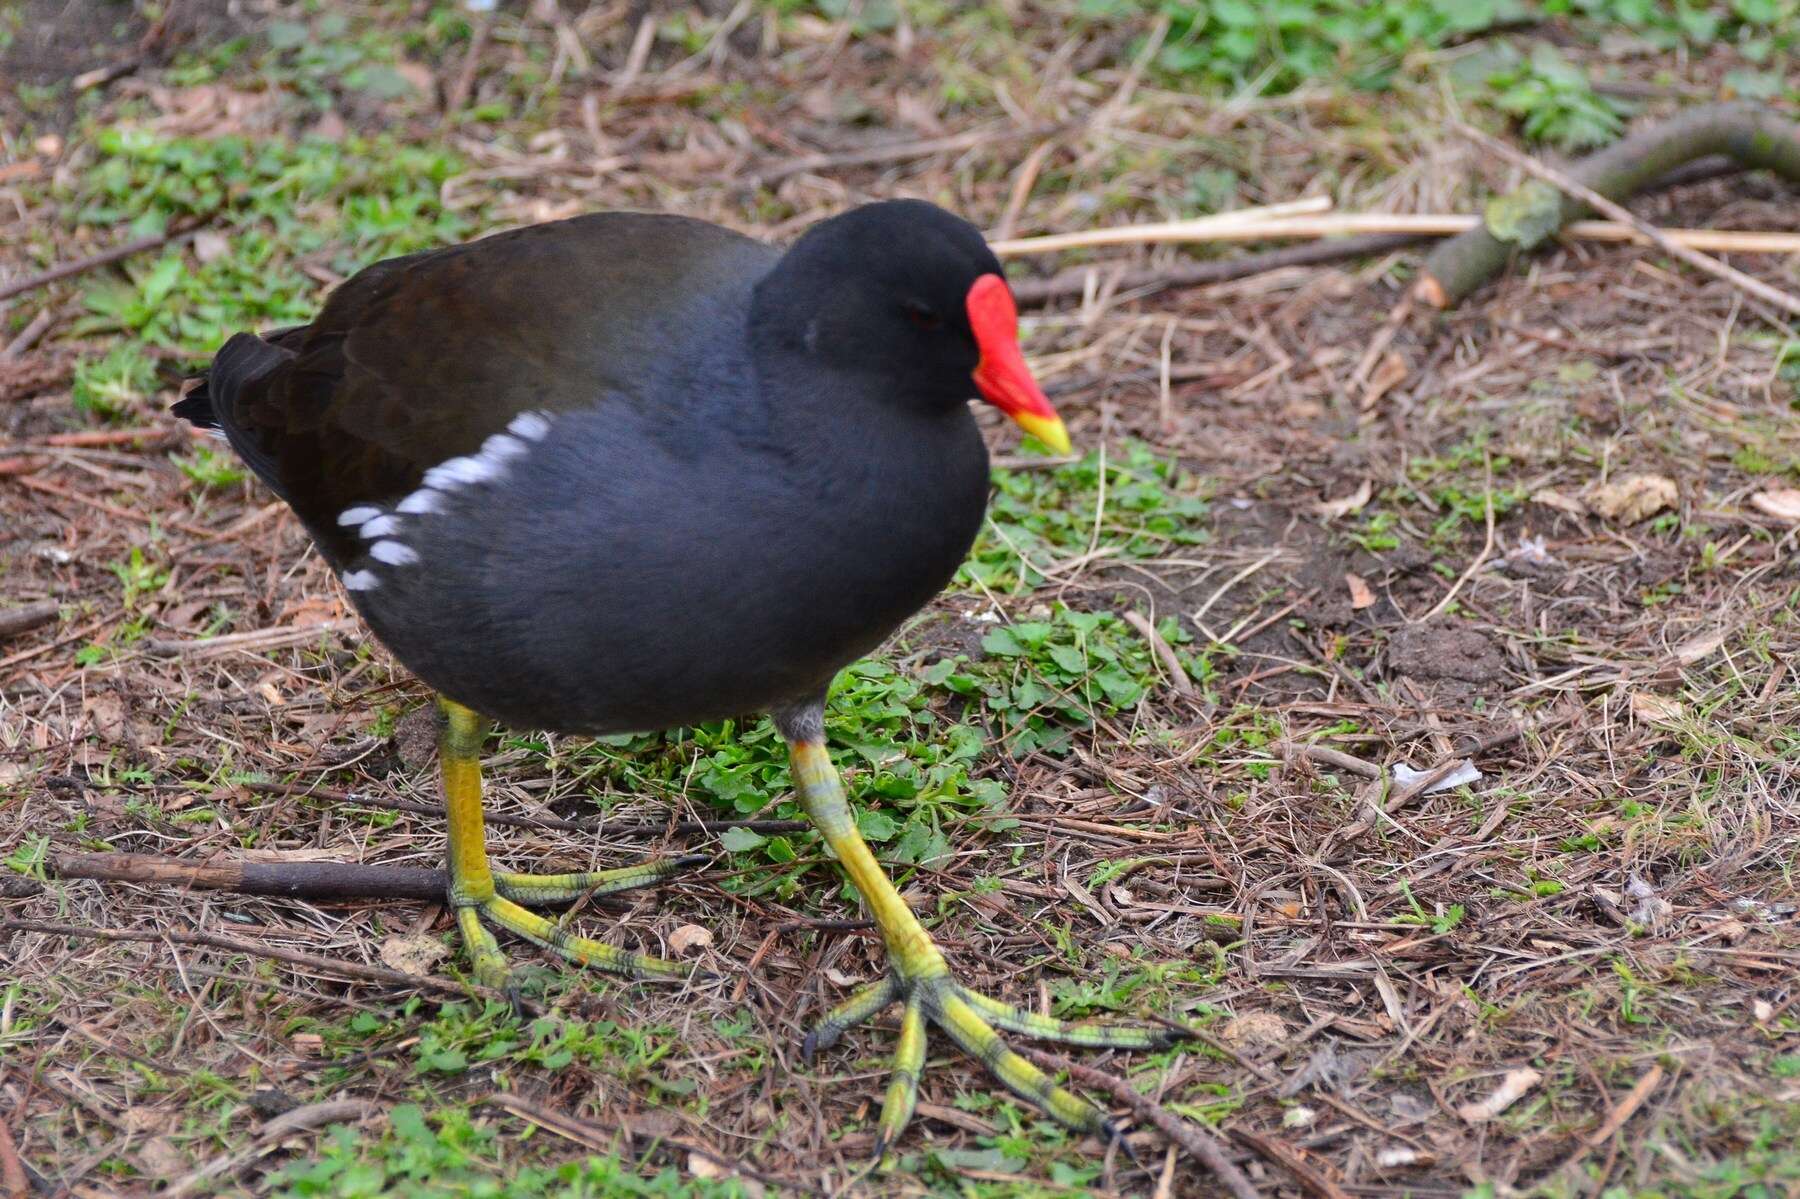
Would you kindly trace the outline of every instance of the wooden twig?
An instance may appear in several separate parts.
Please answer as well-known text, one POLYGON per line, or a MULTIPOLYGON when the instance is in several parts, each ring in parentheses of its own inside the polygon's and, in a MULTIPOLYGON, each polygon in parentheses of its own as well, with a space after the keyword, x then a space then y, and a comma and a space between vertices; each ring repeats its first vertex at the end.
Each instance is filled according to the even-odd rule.
MULTIPOLYGON (((1745 169, 1769 169, 1792 181, 1800 181, 1800 127, 1762 104, 1733 103, 1690 108, 1669 121, 1632 136, 1569 167, 1566 176, 1608 199, 1617 200, 1690 177, 1697 172, 1683 170, 1696 160, 1725 155, 1745 169)), ((1551 233, 1590 213, 1591 205, 1573 196, 1550 196, 1545 222, 1526 222, 1530 229, 1503 231, 1493 227, 1492 213, 1515 210, 1534 213, 1540 206, 1529 191, 1522 189, 1489 205, 1490 220, 1436 248, 1427 259, 1415 286, 1423 299, 1439 308, 1453 306, 1497 273, 1517 251, 1532 249, 1551 233)))
MULTIPOLYGON (((573 819, 516 815, 489 811, 483 815, 487 824, 501 826, 605 833, 622 836, 651 836, 713 833, 736 828, 767 834, 803 831, 812 826, 805 820, 625 821, 604 817, 573 819)), ((247 790, 267 794, 299 796, 327 803, 364 806, 441 818, 446 816, 446 810, 440 805, 282 783, 247 781, 234 784, 247 790)))
POLYGON ((60 611, 60 603, 55 600, 42 600, 0 611, 0 638, 6 638, 37 627, 56 619, 60 611))
POLYGON ((1285 754, 1305 757, 1314 762, 1344 770, 1369 779, 1379 779, 1384 776, 1382 768, 1376 764, 1325 746, 1288 741, 1274 743, 1271 747, 1285 754))
POLYGON ((1800 299, 1673 239, 1665 232, 1584 183, 1540 162, 1464 122, 1456 121, 1453 126, 1465 136, 1574 199, 1582 202, 1614 220, 1628 225, 1666 253, 1792 315, 1800 316, 1800 299))
POLYGON ((1316 196, 1272 205, 1235 210, 1190 220, 1098 228, 1067 233, 991 242, 988 247, 997 257, 1006 258, 1101 246, 1217 240, 1222 232, 1276 222, 1282 218, 1295 217, 1327 211, 1332 205, 1329 197, 1316 196))
POLYGON ((5 1199, 27 1199, 30 1193, 30 1187, 16 1148, 8 1118, 0 1116, 0 1186, 4 1191, 5 1199))
POLYGON ((1164 1107, 1132 1088, 1127 1081, 1083 1064, 1067 1061, 1031 1047, 1021 1047, 1018 1051, 1047 1069, 1067 1071, 1072 1079, 1084 1085, 1105 1091, 1130 1108, 1137 1117, 1151 1123, 1210 1170, 1236 1199, 1257 1199, 1259 1192, 1229 1158, 1216 1136, 1199 1125, 1185 1122, 1164 1107))
POLYGON ((69 853, 53 855, 50 866, 58 877, 173 886, 192 889, 229 891, 249 895, 275 895, 319 901, 396 899, 442 901, 446 894, 446 878, 443 870, 373 864, 309 862, 193 861, 158 855, 118 853, 69 853))
POLYGON ((1172 287, 1200 286, 1231 281, 1286 268, 1311 266, 1392 252, 1428 239, 1430 234, 1386 234, 1314 242, 1225 259, 1185 263, 1170 267, 1128 268, 1121 264, 1083 266, 1062 272, 1046 279, 1023 279, 1011 285, 1017 303, 1029 306, 1060 298, 1085 294, 1089 279, 1098 272, 1113 279, 1117 292, 1140 292, 1172 287))
POLYGON ((69 923, 0 917, 0 931, 38 933, 110 941, 163 942, 216 949, 284 962, 356 982, 428 991, 442 995, 463 996, 472 993, 486 998, 509 1001, 502 992, 470 983, 459 983, 426 975, 416 976, 383 967, 314 955, 273 945, 214 934, 171 929, 114 929, 69 923))
POLYGON ((1304 1189, 1316 1199, 1350 1199, 1349 1193, 1306 1161, 1300 1152, 1281 1140, 1245 1129, 1232 1129, 1233 1136, 1268 1159, 1277 1163, 1294 1175, 1304 1189))
POLYGON ((162 233, 133 239, 96 254, 51 268, 37 274, 0 286, 0 300, 6 300, 73 276, 116 263, 126 258, 182 240, 197 232, 210 216, 182 222, 162 233))
POLYGON ((1134 609, 1123 612, 1123 617, 1145 640, 1163 664, 1177 693, 1184 698, 1192 698, 1193 690, 1191 680, 1174 650, 1158 632, 1148 618, 1134 609))
POLYGON ((259 629, 201 639, 147 639, 140 644, 145 652, 155 656, 182 656, 195 659, 208 657, 227 652, 267 650, 310 641, 329 634, 346 631, 355 627, 356 621, 350 617, 289 628, 259 629))
POLYGON ((51 326, 54 322, 56 314, 52 307, 46 305, 27 326, 0 351, 0 359, 15 359, 27 352, 51 326))
MULTIPOLYGON (((1482 226, 1482 217, 1464 214, 1333 213, 1321 215, 1278 218, 1199 229, 1182 235, 1145 238, 1151 241, 1247 242, 1391 234, 1408 234, 1426 236, 1455 236, 1482 226)), ((1698 250, 1745 253, 1800 254, 1800 233, 1700 228, 1667 228, 1660 231, 1671 241, 1698 250)), ((1572 240, 1643 243, 1648 239, 1635 225, 1616 220, 1580 220, 1563 227, 1561 237, 1572 240)), ((1160 226, 1133 227, 1153 231, 1160 226)))
POLYGON ((668 1136, 665 1132, 641 1130, 628 1118, 604 1127, 590 1123, 571 1114, 546 1107, 512 1093, 494 1092, 480 1102, 508 1112, 536 1126, 595 1152, 608 1153, 618 1150, 617 1139, 619 1132, 633 1138, 662 1142, 714 1162, 735 1173, 781 1191, 796 1190, 823 1197, 824 1193, 803 1183, 774 1178, 720 1152, 686 1138, 668 1136))
POLYGON ((745 177, 746 186, 768 186, 797 174, 861 166, 881 165, 944 153, 957 153, 995 142, 1044 137, 1060 132, 1062 126, 1053 124, 1025 127, 983 128, 949 136, 901 142, 849 151, 806 155, 791 159, 745 177))

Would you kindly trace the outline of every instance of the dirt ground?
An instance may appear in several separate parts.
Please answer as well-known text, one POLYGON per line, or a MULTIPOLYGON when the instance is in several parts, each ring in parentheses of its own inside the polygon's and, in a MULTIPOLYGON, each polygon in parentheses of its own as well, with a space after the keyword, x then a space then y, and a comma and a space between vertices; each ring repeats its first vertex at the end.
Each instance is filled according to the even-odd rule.
MULTIPOLYGON (((1422 251, 1270 272, 1207 287, 1063 295, 1026 311, 1026 346, 1082 451, 1147 449, 1206 513, 1156 552, 1114 551, 1107 494, 1082 493, 1093 541, 1044 557, 1033 587, 959 587, 876 656, 909 678, 1053 607, 1176 618, 1189 687, 1158 665, 1142 702, 1077 727, 1066 751, 1011 752, 984 702, 927 689, 928 712, 993 732, 967 771, 1004 786, 1005 823, 945 819, 948 850, 904 875, 965 980, 1030 1007, 1181 1019, 1201 1037, 1158 1055, 1071 1053, 1211 1133, 1267 1195, 1800 1194, 1800 944, 1796 521, 1781 508, 1800 466, 1792 334, 1740 292, 1641 248, 1570 243, 1534 257, 1447 314, 1402 306, 1422 251), (1381 780, 1467 758, 1479 780, 1423 795, 1381 780), (1650 511, 1609 514, 1610 489, 1642 476, 1650 511)), ((621 864, 660 850, 717 852, 715 866, 576 921, 639 945, 687 942, 722 980, 677 990, 545 970, 537 1024, 465 993, 452 922, 441 904, 305 900, 58 878, 55 855, 106 850, 220 860, 438 865, 443 845, 423 689, 367 638, 296 522, 253 483, 197 484, 191 435, 163 414, 195 354, 157 349, 155 376, 108 416, 76 403, 77 369, 131 335, 93 326, 81 275, 13 298, 1 341, 44 327, 0 368, 0 612, 48 601, 55 615, 0 639, 0 850, 3 854, 0 1157, 37 1194, 359 1193, 350 1162, 402 1193, 433 1193, 430 1169, 509 1175, 602 1155, 657 1195, 716 1185, 810 1193, 1217 1195, 1219 1183, 1139 1119, 1124 1152, 1061 1134, 940 1042, 895 1172, 863 1179, 893 1026, 860 1030, 810 1064, 798 1052, 809 1022, 883 967, 879 943, 805 835, 790 886, 749 886, 774 864, 679 823, 738 815, 698 781, 725 741, 769 732, 757 719, 614 747, 520 733, 489 742, 495 853, 517 869, 621 864), (422 939, 453 951, 412 986, 367 975, 422 939), (407 1166, 415 1105, 447 1159, 407 1166), (313 1191, 295 1170, 336 1161, 313 1191)), ((487 229, 610 206, 678 210, 779 239, 859 200, 918 194, 1014 237, 1187 214, 1196 172, 1229 166, 1238 205, 1329 193, 1341 211, 1468 212, 1518 176, 1451 131, 1427 62, 1380 94, 1316 84, 1226 104, 1132 67, 1140 27, 1031 25, 982 41, 956 22, 885 27, 744 5, 634 52, 643 5, 505 8, 481 44, 404 40, 427 22, 404 8, 351 8, 351 35, 387 30, 428 94, 407 102, 323 90, 247 57, 200 83, 168 71, 294 13, 231 10, 166 54, 143 51, 144 19, 104 43, 145 63, 76 97, 46 97, 2 147, 0 285, 126 237, 70 216, 97 129, 116 121, 186 137, 384 130, 457 156, 434 196, 487 229), (514 112, 441 127, 446 106, 507 108, 514 112)), ((1639 200, 1636 211, 1664 225, 1793 231, 1800 195, 1767 176, 1733 175, 1639 200)), ((1636 90, 1638 126, 1719 91, 1733 54, 1614 59, 1553 23, 1544 34, 1636 90)), ((1019 280, 1084 262, 1173 265, 1189 252, 1170 247, 1018 261, 1019 280)), ((295 249, 315 304, 359 249, 295 249)), ((1027 478, 1052 470, 984 413, 999 463, 1027 478)), ((1741 255, 1738 267, 1800 292, 1800 259, 1741 255)), ((71 49, 34 86, 95 65, 71 49)))

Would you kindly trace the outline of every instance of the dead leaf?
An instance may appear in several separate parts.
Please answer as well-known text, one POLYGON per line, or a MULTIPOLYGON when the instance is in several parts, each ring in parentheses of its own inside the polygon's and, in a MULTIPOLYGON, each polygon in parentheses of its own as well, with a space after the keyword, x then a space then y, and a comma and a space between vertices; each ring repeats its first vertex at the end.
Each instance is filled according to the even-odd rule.
POLYGON ((1696 635, 1680 644, 1674 651, 1676 659, 1683 665, 1693 665, 1720 649, 1725 641, 1725 633, 1720 631, 1696 635))
POLYGON ((834 966, 826 968, 825 973, 827 978, 833 985, 841 987, 849 987, 859 985, 864 981, 863 976, 848 973, 834 966))
POLYGON ((183 1173, 187 1163, 186 1157, 176 1148, 171 1139, 165 1136, 154 1136, 145 1140, 137 1150, 137 1156, 151 1178, 172 1179, 183 1173))
POLYGON ((436 96, 437 76, 430 67, 422 63, 403 60, 392 65, 394 71, 418 92, 422 97, 429 98, 436 96))
POLYGON ((1495 1118, 1538 1084, 1542 1078, 1541 1072, 1527 1067, 1511 1070, 1505 1075, 1498 1086, 1484 1099, 1464 1104, 1457 1109, 1457 1114, 1467 1123, 1478 1123, 1495 1118))
POLYGON ((1364 479, 1357 489, 1349 495, 1339 499, 1320 502, 1313 507, 1316 512, 1327 519, 1335 519, 1357 512, 1368 503, 1372 495, 1372 480, 1364 479))
POLYGON ((293 1048, 298 1055, 309 1057, 318 1057, 323 1055, 323 1036, 315 1033, 295 1033, 292 1038, 293 1048))
POLYGON ((219 233, 209 230, 203 230, 194 236, 192 244, 196 259, 203 264, 210 263, 224 256, 230 249, 229 239, 219 233))
POLYGON ((1365 580, 1355 573, 1347 572, 1344 577, 1351 596, 1351 606, 1353 610, 1363 610, 1376 604, 1376 597, 1365 580))
POLYGON ((1800 489, 1786 488, 1776 488, 1757 493, 1751 497, 1750 502, 1753 507, 1770 516, 1791 522, 1800 523, 1800 489))
POLYGON ((1679 499, 1679 492, 1673 480, 1661 475, 1640 474, 1630 475, 1594 488, 1587 497, 1591 508, 1604 518, 1626 524, 1636 523, 1676 505, 1679 499))
POLYGON ((1406 379, 1410 371, 1405 358, 1397 352, 1390 350, 1384 357, 1365 385, 1360 404, 1361 411, 1368 412, 1391 390, 1406 379))
POLYGON ((1268 1011, 1254 1011, 1228 1020, 1220 1028, 1218 1034, 1221 1040, 1234 1048, 1255 1047, 1270 1047, 1281 1044, 1288 1038, 1290 1030, 1283 1019, 1275 1013, 1268 1011))
POLYGON ((404 935, 388 936, 381 946, 379 956, 388 967, 410 976, 419 977, 429 975, 437 962, 448 956, 448 949, 436 939, 422 934, 404 935))
POLYGON ((1588 514, 1588 507, 1578 499, 1549 488, 1543 488, 1533 493, 1530 498, 1533 503, 1559 510, 1574 516, 1584 516, 1588 514))
POLYGON ((713 934, 706 928, 693 924, 685 924, 675 929, 669 938, 669 945, 674 954, 684 954, 695 948, 707 948, 713 944, 713 934))
POLYGON ((1679 701, 1649 692, 1633 692, 1630 699, 1631 712, 1635 718, 1646 723, 1665 724, 1677 722, 1685 716, 1685 708, 1679 701))

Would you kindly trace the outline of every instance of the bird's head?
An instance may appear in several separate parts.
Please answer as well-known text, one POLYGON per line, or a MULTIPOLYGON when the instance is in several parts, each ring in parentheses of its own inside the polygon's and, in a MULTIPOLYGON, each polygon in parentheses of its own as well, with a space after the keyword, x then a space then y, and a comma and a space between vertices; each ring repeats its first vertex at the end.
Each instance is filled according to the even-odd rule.
POLYGON ((866 205, 811 227, 758 288, 758 327, 810 358, 845 372, 879 374, 902 403, 946 408, 980 395, 1057 453, 1070 452, 1068 433, 1027 366, 1019 344, 1016 304, 997 261, 975 226, 927 202, 902 200, 866 205))

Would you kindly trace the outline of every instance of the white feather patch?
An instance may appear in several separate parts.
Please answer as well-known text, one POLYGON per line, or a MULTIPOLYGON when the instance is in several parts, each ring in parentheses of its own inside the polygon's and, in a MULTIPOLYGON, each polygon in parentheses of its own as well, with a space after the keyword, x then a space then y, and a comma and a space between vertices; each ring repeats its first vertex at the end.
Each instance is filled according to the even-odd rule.
POLYGON ((408 565, 416 563, 419 559, 417 552, 411 547, 401 542, 392 540, 382 540, 374 543, 369 550, 369 555, 376 560, 393 565, 408 565))
POLYGON ((358 531, 358 536, 364 539, 373 539, 389 535, 399 531, 402 522, 395 516, 390 514, 380 516, 363 524, 358 531))
POLYGON ((426 486, 442 490, 494 480, 504 474, 504 469, 499 463, 476 457, 463 456, 451 459, 428 470, 423 478, 426 486))
POLYGON ((342 574, 342 582, 345 588, 352 591, 371 591, 380 587, 380 578, 373 571, 365 570, 356 570, 342 574))
POLYGON ((519 437, 532 441, 541 441, 550 431, 550 421, 544 414, 535 412, 526 412, 518 415, 508 424, 508 431, 519 437))
POLYGON ((382 515, 382 509, 369 505, 359 505, 344 510, 338 517, 338 525, 346 527, 359 526, 382 515))
POLYGON ((396 512, 410 514, 437 514, 443 511, 441 493, 427 488, 422 488, 403 498, 396 507, 396 512))

